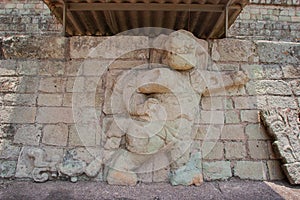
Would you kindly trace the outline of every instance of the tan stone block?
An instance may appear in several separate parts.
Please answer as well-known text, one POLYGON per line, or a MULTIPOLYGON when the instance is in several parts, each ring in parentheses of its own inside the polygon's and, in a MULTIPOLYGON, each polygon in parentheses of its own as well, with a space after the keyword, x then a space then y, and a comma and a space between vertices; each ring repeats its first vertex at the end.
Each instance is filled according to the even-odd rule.
POLYGON ((0 139, 1 147, 0 155, 0 159, 9 160, 16 160, 18 159, 21 148, 19 146, 15 145, 13 145, 11 141, 6 139, 0 139))
POLYGON ((85 78, 83 76, 80 76, 76 77, 70 77, 67 79, 66 88, 66 92, 86 92, 84 91, 85 89, 85 78))
POLYGON ((268 96, 267 98, 267 102, 270 108, 286 108, 297 109, 298 107, 298 106, 294 98, 292 97, 275 96, 268 96))
POLYGON ((259 180, 267 180, 267 169, 265 163, 261 161, 237 161, 237 162, 234 167, 234 175, 242 179, 259 180))
POLYGON ((268 145, 266 141, 248 141, 248 145, 250 157, 254 159, 269 159, 268 145))
POLYGON ((63 75, 65 71, 65 62, 61 61, 52 61, 46 60, 48 61, 40 61, 39 64, 39 75, 46 76, 56 76, 63 75))
MULTIPOLYGON (((255 94, 260 95, 285 95, 285 96, 293 94, 287 82, 280 80, 255 80, 257 81, 250 83, 254 85, 253 87, 255 87, 252 89, 255 89, 255 94)), ((253 91, 252 93, 254 93, 253 91)))
POLYGON ((0 109, 0 117, 1 115, 0 122, 3 123, 35 123, 36 109, 35 107, 3 107, 5 108, 0 109))
POLYGON ((121 58, 126 58, 145 59, 149 58, 149 53, 148 49, 149 45, 148 37, 140 36, 118 36, 114 37, 109 37, 111 38, 103 37, 72 37, 70 40, 70 54, 71 58, 100 58, 113 59, 123 57, 121 58), (131 51, 139 50, 135 52, 131 51), (126 53, 130 52, 132 53, 126 53))
POLYGON ((244 144, 245 143, 239 142, 225 142, 225 155, 226 159, 241 159, 245 158, 247 154, 246 152, 246 148, 244 144))
POLYGON ((232 39, 224 39, 220 40, 217 40, 213 41, 212 54, 212 59, 215 61, 233 61, 237 62, 238 61, 242 61, 246 62, 251 60, 255 55, 255 46, 251 41, 232 39))
POLYGON ((282 66, 283 73, 285 78, 300 78, 300 74, 299 63, 298 61, 298 67, 296 63, 296 65, 286 65, 282 66))
POLYGON ((195 125, 195 127, 197 130, 196 134, 195 135, 195 139, 204 140, 216 140, 220 138, 221 130, 222 126, 220 125, 195 125))
POLYGON ((225 123, 240 123, 241 119, 240 121, 240 116, 239 116, 240 114, 238 110, 228 110, 230 111, 225 111, 225 123))
POLYGON ((226 125, 228 124, 224 125, 223 130, 222 128, 221 138, 227 140, 241 140, 245 139, 244 128, 244 126, 240 124, 236 125, 226 125))
POLYGON ((224 112, 222 111, 206 111, 202 110, 200 114, 200 121, 201 123, 216 124, 223 124, 224 122, 224 112))
POLYGON ((37 122, 40 123, 74 123, 72 110, 71 108, 61 107, 40 107, 38 110, 37 118, 37 122))
POLYGON ((67 62, 65 62, 65 76, 70 77, 68 76, 73 76, 73 77, 82 75, 83 71, 81 68, 82 64, 85 61, 82 59, 78 60, 71 60, 67 62))
POLYGON ((202 146, 202 150, 203 158, 206 160, 222 160, 224 157, 224 144, 221 142, 216 142, 204 141, 202 146))
POLYGON ((16 77, 0 77, 0 92, 14 92, 18 91, 19 87, 18 87, 20 83, 20 79, 16 77))
POLYGON ((270 180, 274 181, 275 180, 283 180, 285 177, 283 173, 283 170, 281 168, 281 164, 279 160, 271 160, 267 161, 267 168, 268 166, 270 180))
POLYGON ((10 37, 4 40, 3 41, 2 46, 3 50, 3 54, 6 59, 19 59, 23 58, 27 59, 31 58, 32 59, 44 59, 48 58, 65 59, 65 53, 66 49, 65 47, 67 39, 64 37, 54 37, 50 36, 38 37, 28 37, 30 36, 20 37, 16 36, 14 37, 10 37))
POLYGON ((248 96, 248 97, 246 96, 242 96, 244 97, 235 97, 233 98, 235 107, 237 109, 256 109, 258 104, 258 99, 255 97, 248 96))
POLYGON ((207 110, 220 110, 224 109, 225 105, 224 106, 225 102, 225 101, 223 97, 203 97, 201 100, 201 105, 202 109, 207 110))
POLYGON ((38 105, 41 106, 61 106, 62 102, 62 94, 39 94, 38 97, 38 105))
POLYGON ((270 139, 270 138, 265 129, 263 125, 259 124, 248 124, 245 129, 245 132, 248 137, 248 139, 256 140, 259 139, 270 139))
POLYGON ((25 61, 18 61, 17 64, 17 74, 19 75, 23 75, 34 76, 38 74, 38 70, 40 61, 32 60, 27 60, 25 61))
POLYGON ((65 80, 64 78, 58 77, 56 78, 53 77, 49 78, 41 78, 40 82, 39 89, 40 92, 53 93, 63 93, 65 90, 65 80))
POLYGON ((35 106, 36 102, 36 94, 19 94, 12 93, 8 94, 5 94, 3 98, 3 101, 4 105, 13 106, 35 106))
POLYGON ((245 73, 249 79, 260 79, 265 78, 265 76, 263 68, 261 65, 255 64, 253 65, 245 64, 241 66, 242 69, 245 73))
POLYGON ((0 60, 0 76, 9 76, 16 75, 16 70, 17 72, 16 68, 18 67, 16 67, 17 65, 15 60, 0 60))
POLYGON ((43 134, 42 143, 51 145, 60 146, 65 146, 67 145, 68 135, 68 126, 65 124, 59 123, 61 124, 53 125, 45 125, 45 127, 43 129, 43 134))
POLYGON ((208 181, 215 180, 225 180, 231 177, 232 175, 230 163, 229 161, 216 161, 214 162, 203 162, 203 171, 204 179, 208 181))
POLYGON ((34 125, 22 125, 22 126, 18 128, 14 137, 14 143, 16 143, 26 145, 39 145, 41 136, 41 127, 34 125))
POLYGON ((75 128, 75 126, 71 126, 70 128, 69 143, 70 146, 86 146, 92 147, 100 144, 101 140, 101 131, 99 125, 95 124, 77 124, 75 128))
POLYGON ((26 76, 25 76, 20 78, 20 84, 17 90, 17 92, 22 93, 36 93, 38 89, 39 85, 39 79, 38 77, 26 76))
POLYGON ((256 123, 260 122, 259 111, 255 110, 241 110, 241 118, 242 122, 247 122, 256 123))

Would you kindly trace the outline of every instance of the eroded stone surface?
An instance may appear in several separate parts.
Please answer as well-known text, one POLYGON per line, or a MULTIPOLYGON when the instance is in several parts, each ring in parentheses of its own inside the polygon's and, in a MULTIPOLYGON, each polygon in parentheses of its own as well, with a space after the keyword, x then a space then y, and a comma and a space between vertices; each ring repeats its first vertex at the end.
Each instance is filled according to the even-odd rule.
POLYGON ((283 162, 283 169, 291 184, 300 184, 300 164, 299 166, 300 158, 300 133, 299 124, 300 126, 299 116, 300 110, 280 109, 272 109, 270 110, 265 110, 261 111, 261 116, 264 123, 268 129, 269 134, 276 140, 273 145, 283 162))

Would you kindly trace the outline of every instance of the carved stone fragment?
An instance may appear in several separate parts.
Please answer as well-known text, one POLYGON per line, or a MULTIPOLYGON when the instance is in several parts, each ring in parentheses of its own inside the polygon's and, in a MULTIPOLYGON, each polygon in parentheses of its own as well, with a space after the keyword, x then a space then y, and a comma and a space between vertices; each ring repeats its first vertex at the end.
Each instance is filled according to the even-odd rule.
POLYGON ((291 184, 300 184, 300 129, 299 127, 300 123, 299 118, 300 110, 282 109, 273 109, 269 110, 261 110, 261 117, 268 130, 269 134, 276 140, 273 144, 276 151, 282 160, 283 164, 282 167, 291 184))

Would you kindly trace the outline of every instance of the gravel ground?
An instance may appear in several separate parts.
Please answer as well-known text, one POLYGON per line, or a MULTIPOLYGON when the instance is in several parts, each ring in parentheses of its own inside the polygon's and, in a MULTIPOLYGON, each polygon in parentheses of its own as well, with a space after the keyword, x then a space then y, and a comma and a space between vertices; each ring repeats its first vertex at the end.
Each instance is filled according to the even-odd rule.
POLYGON ((253 181, 231 180, 232 181, 220 182, 207 182, 198 187, 192 186, 189 187, 179 186, 174 187, 166 183, 152 184, 139 184, 135 187, 115 186, 107 185, 106 183, 86 182, 80 182, 74 183, 59 181, 51 181, 44 183, 36 183, 25 181, 5 181, 0 183, 0 200, 16 200, 20 199, 24 200, 28 199, 47 200, 68 200, 73 199, 77 200, 88 199, 125 200, 142 199, 162 200, 169 199, 242 199, 273 199, 291 199, 300 200, 300 186, 291 186, 285 182, 267 182, 253 181))

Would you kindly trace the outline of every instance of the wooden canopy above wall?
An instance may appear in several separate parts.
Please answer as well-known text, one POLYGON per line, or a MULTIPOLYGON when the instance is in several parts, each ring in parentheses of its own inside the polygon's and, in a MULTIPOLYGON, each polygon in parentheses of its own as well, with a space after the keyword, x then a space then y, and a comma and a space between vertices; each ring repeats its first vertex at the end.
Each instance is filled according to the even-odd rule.
POLYGON ((245 5, 249 4, 249 0, 125 0, 44 0, 52 12, 64 26, 64 34, 69 36, 82 35, 92 35, 97 36, 114 35, 121 32, 135 28, 146 27, 161 27, 175 30, 184 29, 190 31, 196 36, 203 39, 212 38, 220 38, 225 37, 228 28, 235 20, 245 5))

